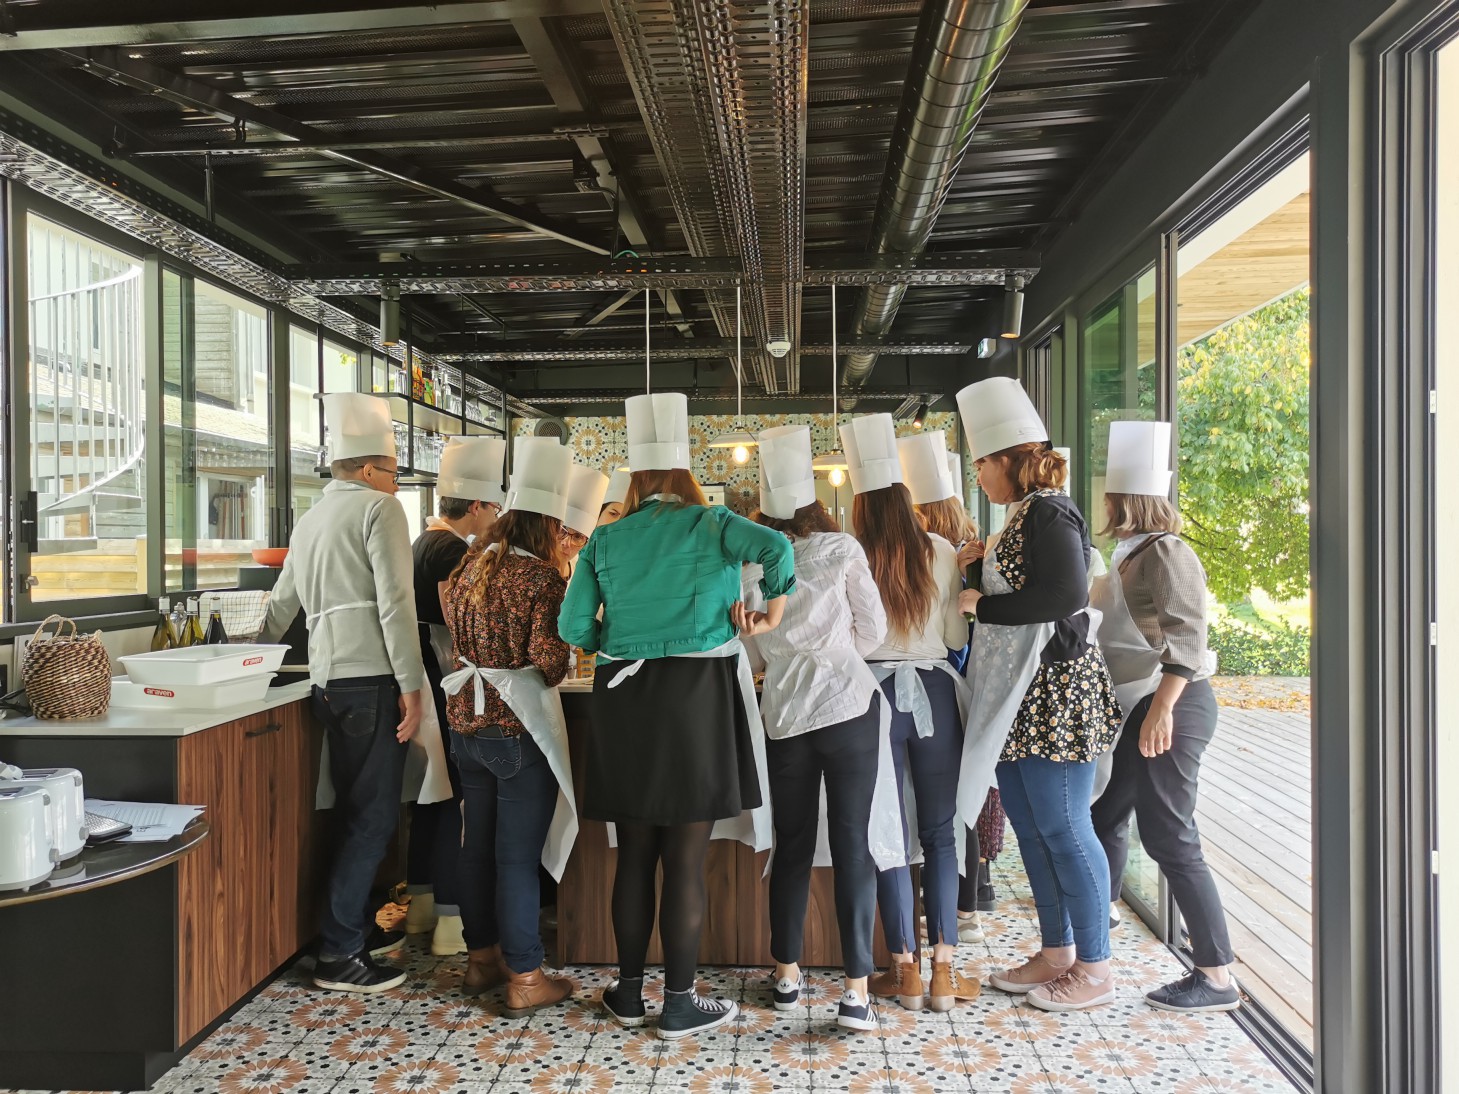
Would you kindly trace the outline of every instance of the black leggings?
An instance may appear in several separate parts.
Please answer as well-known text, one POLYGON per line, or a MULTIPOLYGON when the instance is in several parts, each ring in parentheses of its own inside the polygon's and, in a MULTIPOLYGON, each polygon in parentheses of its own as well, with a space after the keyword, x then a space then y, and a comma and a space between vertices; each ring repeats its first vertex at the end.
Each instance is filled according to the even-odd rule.
POLYGON ((628 979, 641 978, 655 919, 655 881, 660 861, 663 867, 662 891, 658 903, 658 919, 664 955, 665 989, 681 993, 694 987, 706 903, 705 880, 705 859, 714 822, 707 821, 661 827, 641 822, 618 822, 618 858, 612 901, 612 912, 621 977, 628 979))

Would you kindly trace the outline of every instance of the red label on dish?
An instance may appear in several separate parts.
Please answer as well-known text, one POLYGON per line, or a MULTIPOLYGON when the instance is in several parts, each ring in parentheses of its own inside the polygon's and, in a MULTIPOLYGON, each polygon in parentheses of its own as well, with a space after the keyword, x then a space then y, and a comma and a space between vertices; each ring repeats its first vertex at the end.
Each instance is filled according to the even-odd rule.
POLYGON ((163 697, 175 697, 175 691, 158 688, 148 687, 144 689, 145 694, 163 697))
POLYGON ((246 667, 263 663, 264 659, 261 655, 253 658, 244 659, 243 666, 246 667))

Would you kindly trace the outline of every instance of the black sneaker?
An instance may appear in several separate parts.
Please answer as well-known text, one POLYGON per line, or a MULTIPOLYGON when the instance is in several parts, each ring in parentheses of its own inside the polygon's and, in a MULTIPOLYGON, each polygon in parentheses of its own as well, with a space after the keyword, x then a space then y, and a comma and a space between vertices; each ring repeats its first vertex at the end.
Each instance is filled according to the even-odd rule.
POLYGON ((646 1008, 642 995, 642 978, 626 981, 616 979, 603 993, 602 1002, 604 1010, 623 1028, 638 1028, 646 1023, 646 1008))
POLYGON ((329 962, 317 961, 313 976, 314 986, 328 990, 368 994, 383 992, 402 984, 406 978, 406 973, 393 967, 375 963, 368 954, 363 953, 329 962))
POLYGON ((978 882, 976 896, 976 912, 992 912, 996 910, 997 902, 988 862, 981 861, 978 868, 978 882))
POLYGON ((856 991, 845 991, 838 1007, 837 1023, 839 1027, 862 1032, 871 1032, 879 1029, 876 1013, 869 1000, 862 997, 856 991))
POLYGON ((1226 987, 1217 987, 1200 969, 1192 969, 1188 976, 1149 993, 1145 997, 1150 1006, 1165 1011, 1188 1013, 1234 1011, 1240 1007, 1239 989, 1234 976, 1226 987))
POLYGON ((1113 931, 1117 929, 1122 925, 1123 919, 1122 914, 1117 904, 1113 903, 1110 904, 1109 919, 1109 930, 1113 931))
POLYGON ((406 934, 402 931, 387 931, 375 925, 365 942, 365 952, 374 957, 379 957, 399 950, 405 942, 406 934))
POLYGON ((775 983, 773 991, 774 1006, 777 1011, 792 1011, 798 1008, 800 1004, 800 996, 806 985, 805 976, 803 970, 796 981, 783 977, 775 983))
POLYGON ((699 995, 696 988, 683 992, 665 992, 663 1008, 657 1031, 659 1039, 672 1040, 711 1030, 735 1020, 739 1012, 738 1003, 699 995))

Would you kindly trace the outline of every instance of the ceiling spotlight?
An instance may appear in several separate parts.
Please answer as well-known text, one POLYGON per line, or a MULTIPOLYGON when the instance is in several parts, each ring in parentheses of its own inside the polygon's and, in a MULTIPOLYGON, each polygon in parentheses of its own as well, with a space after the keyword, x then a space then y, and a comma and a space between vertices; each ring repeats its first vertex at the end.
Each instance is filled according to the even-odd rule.
POLYGON ((1001 337, 1008 339, 1020 338, 1024 300, 1022 279, 1011 273, 1006 280, 1001 337))
POLYGON ((395 284, 382 285, 380 308, 380 327, 381 345, 386 346, 396 345, 400 339, 400 293, 399 286, 395 284))
POLYGON ((925 422, 929 409, 929 403, 925 399, 920 405, 913 419, 913 423, 914 428, 921 429, 925 422))

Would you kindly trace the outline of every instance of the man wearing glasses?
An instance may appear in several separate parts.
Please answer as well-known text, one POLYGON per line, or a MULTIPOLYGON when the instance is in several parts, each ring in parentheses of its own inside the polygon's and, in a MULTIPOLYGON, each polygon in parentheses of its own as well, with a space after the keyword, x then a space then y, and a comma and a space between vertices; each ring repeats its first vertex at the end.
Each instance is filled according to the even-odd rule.
POLYGON ((376 928, 369 902, 371 886, 396 828, 408 742, 420 724, 424 670, 419 639, 408 527, 402 506, 395 498, 398 475, 393 423, 387 401, 369 394, 333 393, 323 396, 333 476, 320 501, 301 517, 271 598, 262 640, 280 637, 302 608, 306 616, 314 710, 327 731, 328 775, 333 785, 340 836, 328 879, 314 983, 323 989, 367 993, 385 991, 405 981, 405 973, 373 959, 400 946, 404 935, 376 928))

